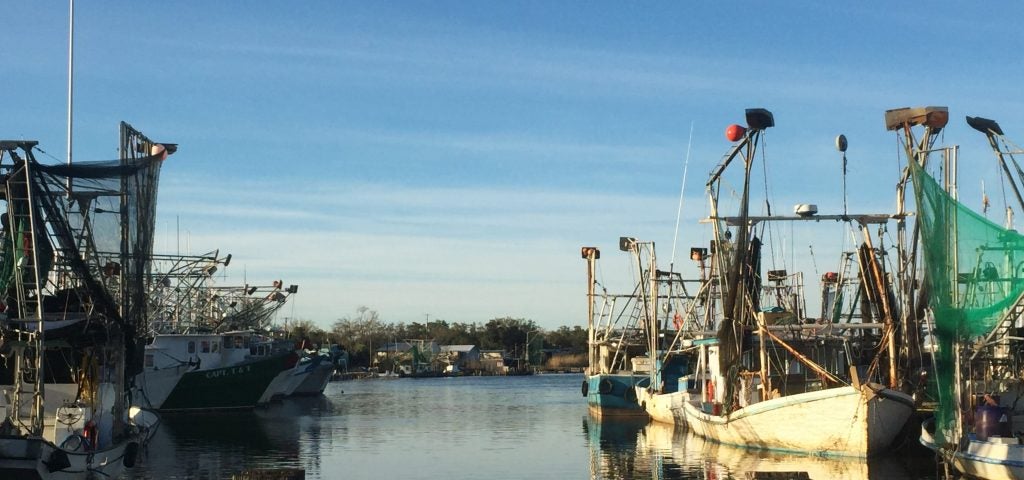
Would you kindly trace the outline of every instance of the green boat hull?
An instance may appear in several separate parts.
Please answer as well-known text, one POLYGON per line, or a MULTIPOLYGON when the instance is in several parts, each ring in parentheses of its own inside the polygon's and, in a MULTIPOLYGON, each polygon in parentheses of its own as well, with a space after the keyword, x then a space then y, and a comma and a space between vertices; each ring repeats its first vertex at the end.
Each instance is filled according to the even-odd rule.
POLYGON ((287 353, 223 368, 188 372, 178 382, 167 398, 158 409, 163 412, 195 410, 245 409, 254 407, 273 379, 287 367, 287 353))

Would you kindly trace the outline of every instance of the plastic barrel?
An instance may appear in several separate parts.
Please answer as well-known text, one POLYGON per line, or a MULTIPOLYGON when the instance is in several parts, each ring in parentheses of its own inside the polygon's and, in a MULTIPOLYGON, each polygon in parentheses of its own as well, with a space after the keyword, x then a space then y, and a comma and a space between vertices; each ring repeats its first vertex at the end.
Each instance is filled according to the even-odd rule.
POLYGON ((982 405, 976 408, 975 417, 975 431, 976 435, 979 440, 986 440, 990 437, 996 436, 1001 437, 1007 437, 1011 436, 1011 426, 1010 417, 1006 412, 1006 408, 992 405, 982 405))

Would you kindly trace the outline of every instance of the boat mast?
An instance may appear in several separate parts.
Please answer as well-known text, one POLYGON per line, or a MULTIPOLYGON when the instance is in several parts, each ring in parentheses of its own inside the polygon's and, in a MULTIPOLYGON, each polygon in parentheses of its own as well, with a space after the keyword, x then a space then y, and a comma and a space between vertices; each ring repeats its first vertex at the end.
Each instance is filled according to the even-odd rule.
MULTIPOLYGON (((648 356, 651 363, 650 368, 652 386, 659 391, 661 390, 661 370, 662 362, 658 352, 660 344, 659 337, 658 312, 658 295, 659 285, 655 249, 652 241, 648 248, 650 247, 648 272, 650 285, 649 299, 644 300, 646 305, 645 314, 649 323, 649 349, 648 356)), ((666 305, 670 305, 670 301, 666 301, 666 305)))
MULTIPOLYGON (((73 78, 74 56, 73 48, 74 46, 74 0, 69 0, 69 25, 68 48, 68 69, 67 92, 67 164, 70 167, 72 163, 73 138, 73 78)), ((72 181, 69 176, 67 183, 67 189, 69 199, 72 191, 72 181)))
MULTIPOLYGON (((999 145, 999 140, 1002 139, 1005 144, 1006 142, 1002 129, 996 121, 979 117, 973 117, 967 116, 966 120, 969 126, 976 130, 985 134, 990 145, 998 160, 999 165, 1005 174, 1008 181, 1021 207, 1024 212, 1024 199, 1016 181, 1010 171, 1005 158, 1007 155, 1013 163, 1022 182, 1024 179, 1024 174, 1013 156, 1014 153, 1021 153, 1021 150, 1004 152, 999 145)), ((1007 219, 1006 228, 1012 228, 1012 209, 1007 205, 1005 206, 1007 219)))
MULTIPOLYGON (((927 283, 917 286, 917 255, 920 233, 920 226, 916 221, 909 242, 907 237, 906 216, 906 187, 911 182, 909 168, 904 171, 897 185, 897 247, 899 257, 897 277, 903 305, 900 312, 903 338, 904 342, 899 349, 900 355, 905 357, 908 371, 912 371, 919 366, 921 357, 919 336, 920 322, 923 311, 919 306, 927 305, 930 288, 927 283)), ((905 154, 908 162, 915 162, 923 168, 926 164, 928 155, 937 136, 948 122, 948 109, 944 107, 921 107, 917 108, 901 108, 885 111, 886 129, 902 135, 905 154), (918 142, 915 138, 912 126, 924 125, 924 133, 918 142)))
MULTIPOLYGON (((31 344, 33 349, 34 388, 31 426, 33 435, 44 435, 44 410, 45 404, 44 381, 45 375, 44 352, 45 340, 43 316, 43 287, 39 271, 40 264, 39 251, 40 239, 36 238, 36 234, 43 225, 37 225, 35 199, 30 169, 35 161, 30 149, 25 149, 26 158, 23 164, 23 173, 25 180, 25 186, 29 235, 27 240, 22 240, 30 246, 31 278, 35 307, 34 317, 36 328, 31 344)), ((19 303, 19 313, 28 304, 25 286, 21 285, 23 297, 19 303)), ((19 281, 23 282, 24 270, 18 271, 19 281)), ((19 377, 24 373, 18 371, 19 377)), ((15 382, 23 381, 19 378, 15 382)), ((22 316, 27 317, 23 312, 22 316)))
POLYGON ((588 279, 587 286, 588 290, 587 295, 588 303, 587 307, 588 311, 588 358, 587 375, 591 375, 595 374, 594 366, 597 364, 598 360, 594 319, 594 301, 596 260, 600 258, 600 252, 598 248, 594 247, 582 247, 581 252, 583 257, 587 262, 587 271, 588 279))
MULTIPOLYGON (((720 374, 727 377, 725 384, 725 399, 732 398, 735 386, 732 380, 737 373, 737 365, 742 353, 742 339, 743 319, 747 309, 747 292, 745 287, 748 271, 747 261, 748 255, 750 226, 748 221, 751 171, 756 151, 757 143, 764 129, 774 126, 774 120, 771 112, 764 109, 746 109, 747 130, 735 124, 727 129, 727 138, 732 141, 740 141, 712 174, 707 186, 710 190, 731 161, 746 147, 744 152, 744 180, 737 226, 736 243, 733 262, 726 273, 726 283, 728 290, 725 294, 722 321, 718 331, 719 345, 719 366, 720 374)), ((728 400, 725 404, 726 411, 730 411, 733 403, 728 400)))

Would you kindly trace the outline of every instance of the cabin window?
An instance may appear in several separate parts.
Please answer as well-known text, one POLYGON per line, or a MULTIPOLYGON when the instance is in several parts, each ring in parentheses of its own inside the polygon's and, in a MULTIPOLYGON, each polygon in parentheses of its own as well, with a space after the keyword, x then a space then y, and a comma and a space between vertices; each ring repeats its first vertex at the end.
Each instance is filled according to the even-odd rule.
POLYGON ((195 353, 196 347, 195 341, 189 341, 188 344, 188 353, 191 354, 195 353))
POLYGON ((201 352, 204 353, 209 353, 210 351, 210 343, 208 340, 205 340, 201 341, 201 352))
POLYGON ((153 355, 151 354, 147 354, 146 356, 145 354, 144 365, 146 367, 153 367, 154 362, 153 355))
POLYGON ((241 336, 235 336, 234 339, 234 348, 243 348, 243 340, 241 336))
POLYGON ((212 351, 213 353, 217 353, 219 350, 220 343, 218 342, 213 342, 212 345, 212 351))
POLYGON ((247 348, 250 346, 250 338, 248 337, 244 337, 244 347, 247 348))
POLYGON ((258 353, 258 348, 256 345, 252 345, 250 348, 250 354, 253 355, 257 355, 258 353))

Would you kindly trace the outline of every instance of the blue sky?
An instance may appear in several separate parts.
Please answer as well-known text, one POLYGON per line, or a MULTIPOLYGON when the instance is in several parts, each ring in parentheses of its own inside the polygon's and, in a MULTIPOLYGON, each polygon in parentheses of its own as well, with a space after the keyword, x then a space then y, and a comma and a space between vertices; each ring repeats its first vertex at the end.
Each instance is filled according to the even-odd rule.
MULTIPOLYGON (((824 214, 842 210, 842 181, 832 139, 841 132, 850 139, 848 184, 851 211, 891 212, 901 161, 894 135, 884 130, 883 111, 902 106, 946 105, 952 115, 943 143, 961 145, 962 193, 969 204, 984 177, 994 204, 1001 205, 995 161, 982 136, 964 125, 964 114, 998 119, 1010 138, 1024 142, 1020 4, 847 2, 639 2, 120 2, 76 4, 75 159, 115 158, 118 121, 127 121, 153 138, 182 145, 163 170, 157 248, 173 253, 179 224, 183 251, 233 253, 233 263, 219 283, 298 283, 301 290, 281 315, 312 320, 325 327, 365 304, 387 321, 483 322, 501 315, 531 319, 546 328, 585 324, 585 267, 578 248, 588 244, 603 248, 602 282, 623 291, 632 284, 626 257, 615 248, 621 234, 657 242, 662 263, 669 261, 684 162, 690 150, 680 249, 706 243, 704 182, 729 146, 722 132, 750 106, 772 109, 778 126, 768 132, 759 184, 768 184, 774 210, 789 212, 793 203, 817 203, 824 214)), ((54 162, 65 160, 67 3, 14 1, 4 5, 5 27, 0 33, 2 137, 36 139, 54 162)), ((850 234, 835 228, 827 234, 800 227, 779 232, 780 250, 814 272, 829 270, 850 234)), ((678 261, 687 276, 696 275, 689 262, 678 261)))

